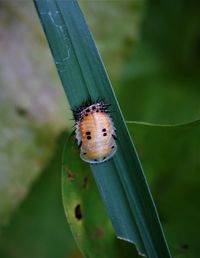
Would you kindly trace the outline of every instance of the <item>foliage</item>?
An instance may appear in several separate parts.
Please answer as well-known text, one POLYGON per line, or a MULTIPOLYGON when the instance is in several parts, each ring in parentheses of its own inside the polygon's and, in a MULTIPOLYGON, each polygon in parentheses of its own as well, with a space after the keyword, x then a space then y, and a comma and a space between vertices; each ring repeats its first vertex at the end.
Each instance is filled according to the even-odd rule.
MULTIPOLYGON (((194 0, 189 2, 180 0, 160 1, 150 0, 145 3, 133 0, 133 5, 127 1, 123 3, 95 1, 90 5, 90 1, 79 1, 91 27, 106 66, 115 88, 121 107, 126 119, 159 123, 178 123, 191 121, 199 118, 199 28, 200 24, 199 13, 199 3, 194 0), (143 3, 145 8, 144 18, 141 28, 140 26, 143 3)), ((9 144, 2 144, 7 148, 1 148, 1 184, 8 193, 12 191, 12 186, 16 186, 20 193, 23 189, 22 184, 26 185, 25 196, 31 186, 33 177, 29 185, 25 184, 26 177, 18 176, 24 170, 27 177, 31 178, 32 165, 27 167, 20 163, 12 162, 17 154, 21 161, 33 164, 32 154, 38 154, 38 146, 30 151, 27 140, 27 132, 36 135, 31 138, 34 147, 36 141, 42 149, 55 139, 55 134, 48 138, 41 126, 39 130, 34 127, 32 118, 42 117, 44 110, 37 103, 37 112, 33 109, 34 105, 25 105, 28 115, 24 116, 24 104, 35 104, 39 98, 40 92, 32 94, 36 88, 31 86, 36 81, 42 97, 53 89, 59 89, 58 83, 55 79, 55 70, 52 75, 51 61, 45 41, 36 21, 35 11, 33 7, 24 3, 1 0, 1 14, 3 13, 3 25, 1 29, 2 39, 0 43, 1 51, 1 94, 0 98, 1 110, 1 135, 2 143, 6 143, 5 132, 10 132, 16 136, 16 127, 21 129, 21 136, 17 141, 11 136, 9 144), (6 154, 7 163, 12 169, 13 178, 11 186, 3 184, 2 175, 8 175, 2 165, 6 154), (40 45, 39 50, 35 50, 34 43, 37 39, 40 45), (4 15, 5 5, 9 18, 4 15), (38 65, 32 65, 28 62, 32 60, 38 65), (46 78, 41 80, 41 73, 46 78), (31 51, 25 48, 30 45, 31 51), (21 25, 17 26, 20 20, 21 25)), ((163 127, 141 123, 132 123, 129 128, 140 157, 155 200, 170 248, 174 257, 199 257, 198 233, 199 217, 199 142, 199 121, 187 125, 178 127, 163 127)), ((64 219, 60 201, 59 180, 61 150, 54 153, 54 158, 42 175, 30 190, 30 193, 14 215, 10 225, 2 230, 0 238, 0 257, 16 257, 23 256, 30 257, 51 256, 79 257, 73 239, 64 219)), ((77 232, 85 235, 96 236, 83 246, 91 253, 107 254, 109 258, 115 255, 115 251, 125 258, 136 257, 134 248, 122 241, 115 239, 113 232, 101 202, 93 179, 87 170, 86 175, 90 175, 87 189, 81 188, 86 170, 79 171, 78 166, 76 172, 80 177, 78 183, 82 190, 75 192, 84 207, 82 223, 79 227, 77 232), (95 208, 101 208, 102 219, 105 223, 103 229, 95 226, 99 221, 99 214, 92 211, 92 205, 86 206, 86 199, 93 203, 92 196, 95 196, 95 208), (91 233, 89 223, 84 224, 83 219, 91 222, 91 233), (86 230, 83 233, 83 223, 86 230)), ((48 129, 66 123, 62 112, 56 109, 55 114, 51 120, 53 124, 48 124, 48 129)), ((67 105, 59 98, 59 105, 52 102, 45 106, 50 110, 67 105)), ((13 208, 1 218, 1 223, 7 221, 14 209, 13 208)), ((75 212, 74 206, 70 204, 72 215, 71 219, 80 224, 74 216, 75 212)), ((58 141, 61 149, 66 137, 58 141)), ((1 192, 0 198, 2 209, 2 199, 6 201, 1 192)), ((18 204, 23 198, 18 198, 14 195, 18 204)), ((40 166, 37 175, 43 172, 40 166)), ((47 162, 42 159, 43 166, 47 162)), ((67 118, 71 116, 66 114, 67 118)))
POLYGON ((74 257, 78 258, 81 257, 72 238, 71 233, 67 225, 62 205, 61 194, 61 184, 60 175, 61 163, 60 165, 62 151, 63 147, 63 143, 68 136, 65 132, 57 139, 57 146, 52 157, 43 172, 41 176, 33 185, 31 189, 31 192, 16 212, 14 217, 11 222, 10 225, 3 229, 0 236, 0 256, 8 258, 19 257, 28 257, 32 258, 39 257, 67 257, 69 258, 74 257))
POLYGON ((176 126, 159 126, 143 123, 129 123, 129 128, 131 135, 134 135, 135 143, 137 148, 149 182, 153 190, 153 195, 155 199, 168 241, 174 255, 183 255, 183 257, 198 257, 200 250, 198 236, 198 230, 195 225, 200 224, 199 193, 200 179, 199 175, 200 163, 199 155, 200 143, 198 140, 200 133, 200 121, 198 120, 190 123, 176 126))
MULTIPOLYGON (((114 228, 118 237, 127 241, 134 243, 139 253, 151 257, 170 257, 170 255, 162 230, 156 210, 148 187, 143 174, 142 168, 135 149, 128 132, 118 104, 115 97, 105 70, 84 19, 76 1, 59 1, 55 0, 51 2, 36 0, 35 3, 41 22, 54 58, 55 63, 71 108, 79 106, 86 100, 90 98, 94 101, 100 98, 111 105, 115 112, 112 115, 113 121, 117 131, 118 139, 118 149, 116 154, 109 161, 102 163, 97 166, 91 164, 91 168, 114 228)), ((73 172, 73 165, 69 170, 73 172)), ((63 184, 63 188, 67 188, 67 185, 63 184)), ((63 204, 68 205, 68 201, 63 204)))

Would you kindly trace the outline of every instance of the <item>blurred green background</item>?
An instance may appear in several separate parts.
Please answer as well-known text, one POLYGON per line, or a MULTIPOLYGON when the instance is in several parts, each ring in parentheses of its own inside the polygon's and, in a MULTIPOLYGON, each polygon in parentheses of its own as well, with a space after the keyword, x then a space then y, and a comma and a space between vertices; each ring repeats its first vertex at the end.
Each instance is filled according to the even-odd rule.
MULTIPOLYGON (((25 0, 0 0, 0 145, 0 257, 7 258, 14 257, 61 257, 70 258, 81 257, 70 231, 63 210, 61 196, 61 153, 67 136, 72 129, 72 116, 54 66, 52 58, 41 28, 33 3, 25 0)), ((163 124, 171 124, 186 123, 200 118, 200 17, 200 2, 193 0, 158 1, 154 0, 99 1, 80 0, 79 2, 91 29, 103 59, 126 120, 142 121, 163 124)), ((200 123, 196 122, 180 127, 162 127, 137 124, 130 125, 131 132, 155 200, 170 248, 175 256, 192 258, 199 257, 200 249, 199 244, 200 204, 200 123)))

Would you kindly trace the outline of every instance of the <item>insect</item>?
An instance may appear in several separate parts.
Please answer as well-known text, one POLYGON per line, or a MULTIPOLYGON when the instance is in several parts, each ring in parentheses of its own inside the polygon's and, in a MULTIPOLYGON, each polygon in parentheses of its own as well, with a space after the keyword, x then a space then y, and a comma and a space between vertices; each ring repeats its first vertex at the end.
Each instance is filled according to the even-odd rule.
POLYGON ((103 162, 111 158, 115 153, 117 149, 116 140, 117 139, 115 131, 116 131, 109 113, 108 108, 109 105, 104 103, 103 101, 99 101, 93 104, 89 101, 73 111, 75 119, 75 136, 77 140, 78 144, 80 148, 80 157, 85 161, 92 164, 99 163, 103 162))

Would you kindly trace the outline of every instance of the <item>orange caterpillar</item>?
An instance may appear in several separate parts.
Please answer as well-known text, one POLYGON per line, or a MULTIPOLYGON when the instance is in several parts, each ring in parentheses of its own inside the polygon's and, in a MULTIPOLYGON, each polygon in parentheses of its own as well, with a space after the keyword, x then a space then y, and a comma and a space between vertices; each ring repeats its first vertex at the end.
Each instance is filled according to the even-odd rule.
POLYGON ((112 120, 108 111, 108 104, 105 104, 102 100, 92 104, 90 100, 84 104, 78 108, 73 111, 76 123, 75 124, 75 134, 78 144, 80 148, 80 157, 85 161, 92 164, 99 163, 103 162, 111 158, 115 153, 117 149, 116 140, 116 130, 113 124, 112 120))

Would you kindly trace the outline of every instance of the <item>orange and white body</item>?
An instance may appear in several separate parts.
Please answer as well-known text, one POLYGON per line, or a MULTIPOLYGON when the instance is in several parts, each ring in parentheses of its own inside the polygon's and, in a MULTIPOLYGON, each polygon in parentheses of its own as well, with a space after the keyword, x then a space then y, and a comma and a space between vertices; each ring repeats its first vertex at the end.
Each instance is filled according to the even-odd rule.
POLYGON ((80 157, 85 161, 91 163, 98 163, 103 162, 111 158, 115 153, 117 149, 116 140, 115 128, 114 128, 112 120, 106 109, 107 105, 102 102, 98 102, 100 103, 93 104, 84 108, 76 114, 76 128, 75 130, 76 138, 80 147, 80 157))

